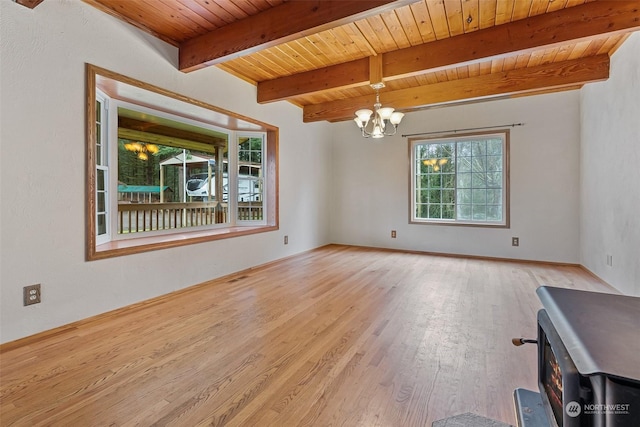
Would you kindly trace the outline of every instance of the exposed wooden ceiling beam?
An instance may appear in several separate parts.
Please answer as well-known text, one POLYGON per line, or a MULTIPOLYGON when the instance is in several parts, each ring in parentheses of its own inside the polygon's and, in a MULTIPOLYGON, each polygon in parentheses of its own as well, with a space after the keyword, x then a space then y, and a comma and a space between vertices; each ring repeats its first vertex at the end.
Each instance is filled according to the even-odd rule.
POLYGON ((531 52, 536 49, 549 48, 568 43, 574 43, 598 36, 612 35, 621 32, 640 30, 640 1, 597 1, 536 16, 507 24, 492 27, 466 35, 443 40, 438 42, 390 52, 384 56, 383 70, 386 78, 397 78, 439 70, 453 66, 466 65, 497 58, 531 52))
MULTIPOLYGON (((609 74, 609 58, 606 54, 587 58, 547 64, 529 68, 518 69, 463 79, 380 93, 382 104, 401 110, 451 103, 462 100, 485 99, 498 96, 520 94, 542 90, 554 89, 608 79, 609 74)), ((371 95, 304 106, 303 122, 323 121, 338 121, 352 119, 356 110, 362 108, 371 108, 376 99, 373 93, 371 95)))
POLYGON ((377 55, 375 56, 369 56, 369 83, 373 85, 374 84, 379 84, 383 83, 383 70, 382 55, 377 55))
POLYGON ((270 80, 258 83, 257 98, 258 103, 264 103, 287 99, 292 96, 315 92, 320 92, 325 90, 342 89, 356 86, 360 86, 369 81, 369 58, 363 58, 361 59, 319 69, 292 75, 287 77, 270 80))
MULTIPOLYGON (((387 80, 431 72, 506 56, 530 52, 535 49, 547 48, 564 43, 578 42, 589 37, 611 35, 616 33, 640 30, 640 3, 636 1, 621 1, 597 1, 481 30, 466 34, 382 54, 383 68, 383 78, 387 80)), ((320 69, 258 83, 258 102, 265 103, 321 91, 369 84, 369 71, 362 68, 362 59, 320 69)))
POLYGON ((179 70, 186 72, 195 70, 302 37, 308 34, 319 32, 385 12, 411 3, 417 0, 298 0, 288 2, 242 20, 234 22, 210 32, 184 42, 179 45, 179 70))

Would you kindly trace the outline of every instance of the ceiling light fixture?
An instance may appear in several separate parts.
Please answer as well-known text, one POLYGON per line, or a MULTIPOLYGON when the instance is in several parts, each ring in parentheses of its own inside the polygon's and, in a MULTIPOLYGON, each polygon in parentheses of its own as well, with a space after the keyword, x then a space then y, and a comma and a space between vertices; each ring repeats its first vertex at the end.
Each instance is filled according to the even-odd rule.
POLYGON ((394 112, 394 108, 388 107, 382 108, 379 98, 379 90, 385 86, 381 81, 380 83, 371 84, 371 86, 376 92, 376 101, 373 111, 369 109, 361 109, 355 112, 356 116, 354 120, 361 131, 364 138, 382 138, 385 136, 391 136, 395 134, 398 126, 405 113, 398 112, 394 112), (370 118, 373 114, 373 119, 370 118))

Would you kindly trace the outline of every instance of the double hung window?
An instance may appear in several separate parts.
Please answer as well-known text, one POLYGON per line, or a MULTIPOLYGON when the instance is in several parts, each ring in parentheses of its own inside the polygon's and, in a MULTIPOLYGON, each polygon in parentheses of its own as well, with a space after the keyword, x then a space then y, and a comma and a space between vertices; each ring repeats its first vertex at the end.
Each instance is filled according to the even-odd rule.
POLYGON ((95 154, 96 172, 95 179, 96 189, 95 193, 96 215, 95 219, 96 223, 96 241, 98 245, 110 241, 109 208, 109 193, 108 189, 109 185, 109 175, 107 146, 108 114, 108 104, 107 97, 101 92, 97 90, 95 109, 96 113, 95 128, 95 154))

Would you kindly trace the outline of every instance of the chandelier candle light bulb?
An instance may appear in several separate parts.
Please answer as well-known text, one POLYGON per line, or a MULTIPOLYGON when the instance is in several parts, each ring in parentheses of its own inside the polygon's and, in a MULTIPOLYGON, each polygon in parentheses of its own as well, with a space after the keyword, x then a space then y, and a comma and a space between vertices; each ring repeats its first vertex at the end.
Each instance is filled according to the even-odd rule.
POLYGON ((380 108, 378 109, 378 113, 381 119, 384 120, 389 120, 394 112, 394 108, 388 107, 383 107, 385 108, 380 108))
POLYGON ((357 118, 355 119, 359 126, 359 127, 363 127, 368 122, 370 118, 373 113, 373 111, 368 109, 363 109, 356 111, 356 114, 357 118))
POLYGON ((392 125, 397 126, 401 121, 404 116, 404 113, 400 112, 394 112, 391 114, 390 121, 392 125))

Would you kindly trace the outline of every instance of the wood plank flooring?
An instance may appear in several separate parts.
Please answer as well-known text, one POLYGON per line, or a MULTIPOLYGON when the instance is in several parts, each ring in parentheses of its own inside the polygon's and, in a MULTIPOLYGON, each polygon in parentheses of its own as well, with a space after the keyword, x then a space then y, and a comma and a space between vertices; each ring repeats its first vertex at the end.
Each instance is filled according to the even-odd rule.
POLYGON ((3 347, 0 362, 1 426, 224 426, 430 426, 434 420, 469 412, 515 424, 511 394, 516 387, 536 388, 535 346, 513 347, 511 337, 536 337, 536 311, 541 307, 534 290, 543 285, 615 292, 579 267, 447 257, 332 245, 197 286, 113 314, 86 321, 52 335, 3 347))

